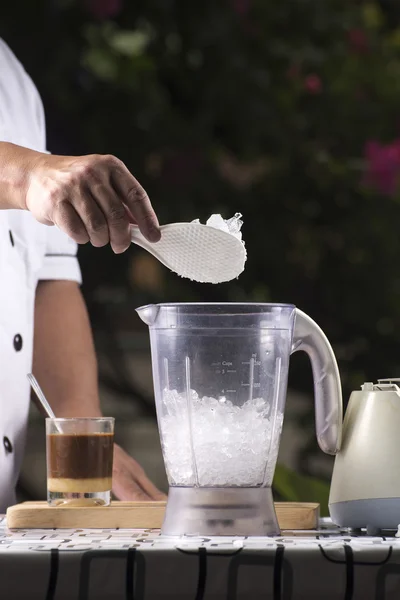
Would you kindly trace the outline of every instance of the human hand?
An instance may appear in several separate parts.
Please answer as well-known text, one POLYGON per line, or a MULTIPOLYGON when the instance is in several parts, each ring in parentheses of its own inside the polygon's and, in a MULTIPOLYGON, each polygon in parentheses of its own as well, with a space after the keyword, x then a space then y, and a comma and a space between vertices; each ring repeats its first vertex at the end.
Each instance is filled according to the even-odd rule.
POLYGON ((166 500, 166 495, 159 491, 151 482, 147 477, 142 467, 119 446, 114 444, 113 482, 113 494, 120 500, 128 501, 131 500, 141 501, 160 500, 166 500))
POLYGON ((121 161, 112 155, 92 155, 76 157, 54 155, 37 153, 31 164, 26 193, 26 207, 39 222, 48 225, 56 225, 77 243, 82 244, 89 242, 94 246, 100 247, 110 243, 115 253, 123 252, 130 246, 131 240, 130 223, 137 224, 140 230, 149 241, 155 242, 160 239, 159 223, 146 192, 121 161))

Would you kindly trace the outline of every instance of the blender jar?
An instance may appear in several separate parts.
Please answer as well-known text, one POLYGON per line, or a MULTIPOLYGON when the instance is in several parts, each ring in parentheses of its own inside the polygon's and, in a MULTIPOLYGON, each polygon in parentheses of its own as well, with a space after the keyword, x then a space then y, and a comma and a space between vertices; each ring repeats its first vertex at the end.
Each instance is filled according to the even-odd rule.
POLYGON ((163 533, 227 533, 259 530, 258 534, 279 532, 272 500, 271 487, 278 453, 286 395, 290 353, 302 348, 310 354, 316 379, 317 413, 317 434, 324 450, 334 453, 340 440, 341 410, 340 382, 335 359, 326 338, 316 324, 292 305, 244 304, 162 304, 142 307, 137 310, 143 321, 149 324, 156 409, 164 461, 170 488, 166 516, 163 527, 163 533), (296 320, 300 335, 296 335, 296 320))

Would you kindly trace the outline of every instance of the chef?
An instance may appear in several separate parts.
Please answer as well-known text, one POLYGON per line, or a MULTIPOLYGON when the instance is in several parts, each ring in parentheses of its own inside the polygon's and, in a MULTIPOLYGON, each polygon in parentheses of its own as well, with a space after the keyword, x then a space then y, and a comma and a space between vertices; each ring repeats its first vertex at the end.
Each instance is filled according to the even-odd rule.
MULTIPOLYGON (((78 244, 89 242, 97 248, 109 243, 116 254, 125 251, 130 245, 130 223, 136 223, 149 241, 157 241, 160 236, 158 221, 146 193, 122 162, 111 156, 94 155, 75 157, 50 155, 46 150, 45 122, 42 104, 34 84, 5 42, 0 39, 0 514, 15 501, 15 491, 24 451, 30 393, 26 375, 32 368, 58 417, 100 416, 96 361, 89 321, 80 289, 81 275, 76 255, 78 244)), ((164 497, 149 480, 140 466, 116 444, 113 477, 113 491, 118 499, 159 499, 164 497)))

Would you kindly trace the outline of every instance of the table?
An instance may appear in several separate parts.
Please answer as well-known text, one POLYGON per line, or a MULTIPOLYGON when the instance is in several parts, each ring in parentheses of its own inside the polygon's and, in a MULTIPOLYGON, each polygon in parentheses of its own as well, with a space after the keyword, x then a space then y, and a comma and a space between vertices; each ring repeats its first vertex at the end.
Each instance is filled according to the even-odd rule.
POLYGON ((318 530, 310 532, 285 532, 280 538, 203 538, 191 537, 169 538, 161 536, 158 530, 22 530, 9 532, 4 517, 0 516, 0 598, 6 600, 32 599, 55 600, 162 600, 166 599, 221 600, 294 600, 305 599, 384 600, 400 598, 400 537, 370 537, 337 528, 327 519, 322 519, 318 530))

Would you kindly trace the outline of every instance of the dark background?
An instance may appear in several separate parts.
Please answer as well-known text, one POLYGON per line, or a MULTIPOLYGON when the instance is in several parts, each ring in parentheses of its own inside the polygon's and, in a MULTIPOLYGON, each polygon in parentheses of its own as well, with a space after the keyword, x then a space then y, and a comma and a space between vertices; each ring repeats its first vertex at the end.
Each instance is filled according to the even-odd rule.
MULTIPOLYGON (((109 248, 81 247, 79 255, 84 277, 83 289, 90 313, 100 360, 101 384, 128 402, 135 402, 143 415, 154 416, 153 398, 132 380, 127 354, 148 351, 146 334, 133 309, 146 302, 171 301, 256 301, 293 303, 313 317, 324 330, 336 351, 343 382, 344 400, 365 381, 400 376, 400 239, 399 235, 400 113, 400 10, 397 3, 348 0, 279 0, 204 0, 195 3, 184 0, 17 0, 0 4, 0 34, 8 42, 34 80, 43 98, 47 119, 49 151, 62 154, 113 153, 123 160, 147 190, 162 223, 205 218, 218 211, 227 219, 236 212, 244 213, 243 235, 248 251, 247 268, 237 281, 217 286, 195 284, 176 277, 136 247, 121 256, 115 256, 109 248)), ((291 360, 290 389, 306 394, 312 393, 311 371, 307 359, 297 355, 291 360)), ((310 454, 317 451, 312 434, 298 454, 297 472, 319 474, 311 465, 310 454)), ((313 400, 297 422, 298 428, 313 431, 313 400)))

